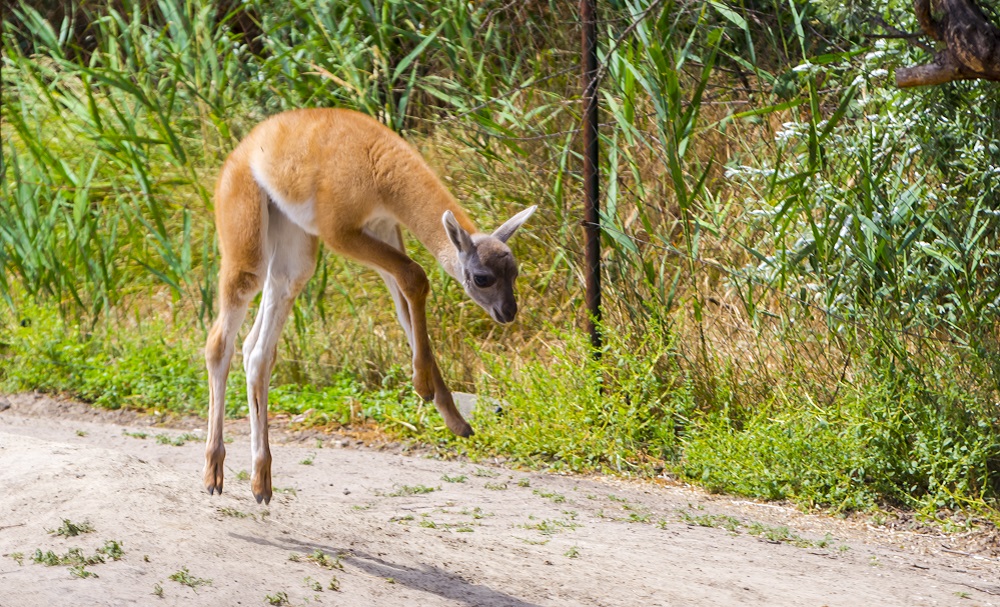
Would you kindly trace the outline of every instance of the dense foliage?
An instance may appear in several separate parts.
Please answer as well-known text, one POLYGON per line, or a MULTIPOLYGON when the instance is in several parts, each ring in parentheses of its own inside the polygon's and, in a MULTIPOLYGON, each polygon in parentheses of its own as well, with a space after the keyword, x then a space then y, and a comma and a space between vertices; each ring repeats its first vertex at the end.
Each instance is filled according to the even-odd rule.
MULTIPOLYGON (((433 338, 452 384, 506 402, 503 417, 480 417, 473 441, 448 443, 475 456, 500 452, 526 463, 649 474, 666 469, 721 490, 851 510, 889 503, 925 508, 969 506, 996 510, 1000 489, 1000 93, 996 83, 962 82, 924 90, 895 90, 889 72, 927 52, 905 41, 870 35, 917 28, 908 2, 871 3, 609 0, 599 3, 606 351, 597 363, 573 328, 581 325, 578 17, 571 2, 308 1, 109 0, 89 3, 21 3, 3 15, 0 213, 0 344, 5 361, 0 378, 8 389, 60 390, 103 405, 203 411, 206 398, 199 349, 214 307, 217 258, 211 216, 213 177, 226 154, 252 125, 269 114, 300 106, 348 106, 376 116, 420 148, 483 227, 521 206, 538 202, 542 210, 513 244, 522 264, 522 316, 512 328, 492 325, 441 271, 433 272, 433 338)), ((405 342, 376 276, 340 259, 323 257, 286 330, 272 401, 280 410, 311 411, 325 422, 351 424, 366 418, 423 440, 448 441, 433 413, 406 395, 405 342)), ((245 411, 239 387, 230 390, 230 414, 245 411)))

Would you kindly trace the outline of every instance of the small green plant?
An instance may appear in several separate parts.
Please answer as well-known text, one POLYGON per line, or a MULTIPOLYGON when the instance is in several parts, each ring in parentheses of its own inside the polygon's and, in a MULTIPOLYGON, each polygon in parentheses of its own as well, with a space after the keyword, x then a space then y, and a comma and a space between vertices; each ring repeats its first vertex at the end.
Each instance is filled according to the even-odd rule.
POLYGON ((519 479, 519 480, 517 484, 519 487, 530 487, 530 481, 527 477, 519 479))
POLYGON ((241 470, 236 473, 235 478, 238 481, 249 481, 250 477, 249 473, 245 470, 241 470))
POLYGON ((500 483, 492 482, 486 482, 484 486, 487 490, 500 491, 508 489, 508 484, 505 482, 500 483))
POLYGON ((54 530, 48 530, 49 533, 54 535, 66 537, 74 537, 84 533, 90 533, 94 531, 94 527, 89 521, 85 521, 82 523, 74 523, 68 519, 62 519, 62 525, 58 528, 54 530))
POLYGON ((534 494, 544 498, 551 499, 555 503, 562 503, 566 501, 566 499, 564 495, 554 492, 547 492, 535 489, 533 492, 534 494))
POLYGON ((121 560, 124 555, 124 552, 119 542, 112 540, 106 540, 104 546, 97 549, 97 552, 102 554, 115 561, 121 560))
POLYGON ((499 472, 487 469, 481 468, 476 468, 472 474, 477 477, 488 478, 497 478, 500 474, 499 472))
POLYGON ((10 553, 5 556, 8 556, 17 562, 19 566, 23 566, 24 553, 20 552, 10 553))
POLYGON ((138 439, 146 439, 149 435, 145 432, 139 431, 133 432, 123 429, 122 433, 125 436, 138 439))
POLYGON ((161 583, 154 583, 152 594, 160 598, 164 598, 164 591, 161 583))
POLYGON ((465 475, 450 476, 446 474, 440 478, 444 481, 450 483, 463 483, 467 481, 467 476, 465 475))
POLYGON ((721 527, 726 529, 731 532, 735 532, 742 524, 739 520, 731 516, 725 515, 713 515, 709 514, 701 515, 692 515, 686 511, 681 511, 680 515, 683 521, 689 524, 707 527, 721 527))
POLYGON ((309 454, 306 458, 302 459, 299 463, 302 465, 312 465, 314 461, 315 456, 314 452, 313 454, 309 454))
POLYGON ((566 530, 572 530, 578 528, 580 524, 572 521, 552 520, 542 520, 536 523, 529 523, 521 525, 521 528, 538 531, 544 535, 551 535, 566 530))
POLYGON ((83 430, 77 429, 75 432, 76 436, 81 437, 85 437, 89 434, 87 432, 83 430))
POLYGON ((334 591, 340 591, 340 580, 335 576, 331 578, 327 588, 334 591))
POLYGON ((563 554, 568 558, 574 559, 579 558, 580 554, 578 547, 574 546, 568 550, 563 554))
POLYGON ((100 553, 90 556, 85 556, 80 548, 70 548, 65 555, 58 555, 51 550, 44 552, 37 548, 32 558, 33 562, 49 566, 53 566, 68 565, 72 566, 79 565, 94 565, 106 562, 104 558, 100 553))
POLYGON ((387 497, 400 497, 431 493, 439 489, 439 488, 430 487, 420 484, 416 485, 404 485, 400 486, 393 492, 386 494, 387 497))
POLYGON ((188 433, 184 433, 175 437, 162 433, 155 436, 155 437, 158 444, 177 446, 183 446, 189 441, 196 441, 200 440, 200 437, 194 434, 188 433))
POLYGON ((320 582, 315 580, 310 577, 306 577, 304 580, 305 585, 311 590, 319 592, 323 590, 323 586, 320 582))
POLYGON ((72 576, 84 579, 91 577, 96 578, 100 577, 95 573, 85 569, 85 565, 81 564, 70 567, 69 571, 72 576))
POLYGON ((481 507, 476 506, 471 511, 467 508, 463 508, 460 512, 463 516, 470 516, 474 519, 478 520, 483 518, 486 516, 493 516, 493 514, 484 512, 481 507))
POLYGON ((269 604, 273 606, 281 606, 290 604, 287 594, 284 592, 278 592, 273 595, 265 595, 265 601, 269 604))
POLYGON ((245 518, 249 516, 247 513, 240 511, 230 507, 223 507, 218 509, 218 512, 224 516, 236 518, 245 518))
POLYGON ((199 578, 191 574, 186 566, 182 566, 180 570, 170 575, 169 579, 178 583, 189 587, 196 591, 199 586, 208 585, 212 585, 212 579, 199 578))
POLYGON ((304 557, 294 554, 288 559, 293 561, 303 560, 311 562, 325 569, 336 569, 343 570, 343 566, 340 555, 332 558, 321 550, 317 549, 310 554, 304 557))

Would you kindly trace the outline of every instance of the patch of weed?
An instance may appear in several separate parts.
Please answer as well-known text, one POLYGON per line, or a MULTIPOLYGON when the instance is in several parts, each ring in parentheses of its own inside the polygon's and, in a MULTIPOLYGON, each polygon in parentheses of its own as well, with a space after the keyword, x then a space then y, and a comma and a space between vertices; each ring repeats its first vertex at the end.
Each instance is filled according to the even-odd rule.
POLYGON ((96 573, 86 570, 84 565, 76 565, 69 568, 69 571, 72 576, 84 579, 91 577, 96 578, 100 577, 96 573))
POLYGON ((70 548, 65 555, 58 555, 50 550, 43 553, 41 549, 37 549, 32 557, 33 562, 47 566, 57 566, 68 565, 72 566, 81 565, 94 565, 104 563, 106 559, 100 554, 96 554, 92 556, 85 556, 80 548, 70 548))
POLYGON ((440 478, 444 481, 450 483, 463 483, 467 481, 467 476, 465 475, 450 476, 446 474, 440 478))
POLYGON ((74 523, 68 519, 62 519, 62 525, 56 529, 52 530, 48 530, 48 533, 59 536, 67 537, 74 537, 84 533, 90 533, 95 530, 93 526, 89 521, 85 521, 82 523, 74 523))
POLYGON ((573 530, 581 526, 579 523, 555 519, 553 520, 542 520, 536 523, 528 523, 521 525, 521 528, 538 531, 544 535, 552 535, 567 530, 573 530))
POLYGON ((317 549, 308 555, 304 556, 294 554, 288 558, 290 560, 297 561, 302 560, 311 562, 325 569, 336 569, 343 570, 344 568, 341 562, 341 556, 338 555, 332 558, 321 550, 317 549))
POLYGON ((158 444, 177 446, 183 446, 189 441, 197 441, 201 440, 198 435, 189 433, 184 433, 175 437, 162 433, 156 435, 155 438, 158 444))
POLYGON ((550 499, 555 503, 563 503, 567 500, 564 495, 554 492, 547 492, 537 489, 533 490, 533 494, 537 495, 543 498, 550 499))
POLYGON ((178 583, 189 587, 196 591, 199 586, 208 585, 212 585, 212 579, 199 578, 191 574, 186 566, 182 566, 180 570, 170 575, 169 579, 178 583))
POLYGON ((124 555, 124 552, 120 543, 114 540, 106 540, 104 545, 96 551, 103 554, 114 561, 118 561, 122 559, 124 555))
POLYGON ((392 492, 384 495, 387 497, 402 497, 430 493, 440 489, 441 488, 430 487, 420 484, 416 485, 402 485, 392 492))

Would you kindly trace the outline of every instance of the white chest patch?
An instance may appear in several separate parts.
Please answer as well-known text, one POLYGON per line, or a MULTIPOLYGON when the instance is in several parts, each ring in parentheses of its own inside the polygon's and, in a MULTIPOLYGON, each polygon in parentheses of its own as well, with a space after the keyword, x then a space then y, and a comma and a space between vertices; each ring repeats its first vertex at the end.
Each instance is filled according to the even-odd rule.
POLYGON ((316 215, 315 200, 311 198, 303 201, 297 201, 289 200, 280 195, 272 185, 264 171, 259 169, 255 162, 251 161, 250 168, 255 180, 265 191, 275 206, 295 224, 311 235, 318 235, 318 229, 316 223, 316 215))

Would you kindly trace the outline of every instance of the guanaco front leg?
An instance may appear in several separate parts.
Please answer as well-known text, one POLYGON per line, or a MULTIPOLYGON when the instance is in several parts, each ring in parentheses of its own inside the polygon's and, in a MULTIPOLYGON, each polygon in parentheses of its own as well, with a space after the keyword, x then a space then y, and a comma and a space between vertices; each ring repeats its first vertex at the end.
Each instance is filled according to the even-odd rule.
POLYGON ((326 244, 333 250, 386 273, 394 279, 406 301, 412 335, 411 345, 413 352, 413 384, 417 393, 426 400, 434 399, 435 405, 449 429, 459 436, 467 437, 472 435, 472 429, 459 412, 436 364, 427 331, 426 310, 426 299, 429 292, 429 283, 425 272, 419 265, 394 246, 363 231, 351 230, 325 234, 326 244))

